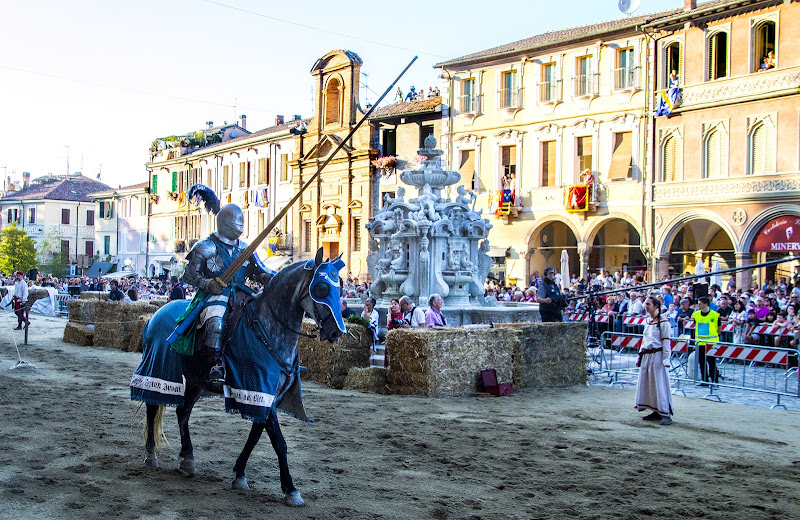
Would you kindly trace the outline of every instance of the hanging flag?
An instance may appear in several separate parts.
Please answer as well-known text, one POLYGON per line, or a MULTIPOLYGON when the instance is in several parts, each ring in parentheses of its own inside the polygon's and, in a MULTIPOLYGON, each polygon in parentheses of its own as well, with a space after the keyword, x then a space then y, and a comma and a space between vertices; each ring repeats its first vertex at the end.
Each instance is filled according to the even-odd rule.
POLYGON ((657 96, 654 114, 656 117, 663 116, 668 116, 679 104, 678 98, 681 92, 681 89, 677 87, 662 90, 657 96))

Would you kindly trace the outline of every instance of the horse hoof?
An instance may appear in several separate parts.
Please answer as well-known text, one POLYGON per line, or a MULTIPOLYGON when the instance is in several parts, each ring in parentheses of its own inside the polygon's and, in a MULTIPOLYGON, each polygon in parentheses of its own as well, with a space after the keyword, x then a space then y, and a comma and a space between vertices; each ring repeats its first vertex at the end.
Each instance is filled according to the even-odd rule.
POLYGON ((181 458, 179 467, 178 471, 181 475, 185 477, 189 477, 194 476, 196 472, 196 468, 195 463, 193 458, 181 458))
POLYGON ((154 453, 149 453, 146 457, 144 462, 147 467, 154 469, 159 469, 159 463, 157 457, 154 453))
POLYGON ((284 503, 288 506, 292 507, 296 507, 304 505, 304 502, 300 495, 299 491, 295 490, 288 493, 284 496, 284 503))
POLYGON ((246 476, 238 477, 233 479, 232 484, 232 489, 244 490, 246 491, 250 489, 247 483, 246 476))

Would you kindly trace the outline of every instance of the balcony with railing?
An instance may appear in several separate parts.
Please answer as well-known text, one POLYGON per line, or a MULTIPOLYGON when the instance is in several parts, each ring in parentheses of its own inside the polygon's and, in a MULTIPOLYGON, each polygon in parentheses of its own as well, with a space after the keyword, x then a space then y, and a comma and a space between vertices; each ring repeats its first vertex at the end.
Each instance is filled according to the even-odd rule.
POLYGON ((511 119, 517 111, 521 110, 523 105, 523 88, 502 88, 497 93, 497 105, 499 109, 504 115, 506 119, 511 119))
POLYGON ((479 96, 477 95, 462 95, 458 97, 458 102, 459 112, 462 114, 476 114, 480 111, 479 96))
POLYGON ((640 71, 640 67, 624 67, 615 69, 613 74, 614 82, 613 86, 614 90, 632 90, 640 88, 639 79, 640 71))
POLYGON ((576 76, 572 79, 573 85, 573 92, 575 97, 594 97, 598 95, 599 91, 599 74, 581 74, 576 76))
POLYGON ((541 103, 554 103, 560 101, 562 98, 562 80, 552 80, 538 83, 538 91, 539 97, 538 101, 541 103))

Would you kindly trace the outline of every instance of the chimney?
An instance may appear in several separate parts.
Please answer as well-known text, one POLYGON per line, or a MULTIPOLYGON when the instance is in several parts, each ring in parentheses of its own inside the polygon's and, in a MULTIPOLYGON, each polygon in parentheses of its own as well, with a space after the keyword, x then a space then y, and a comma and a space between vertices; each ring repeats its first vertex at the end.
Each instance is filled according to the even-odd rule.
POLYGON ((23 189, 28 188, 30 184, 30 172, 23 172, 23 189))
POLYGON ((301 115, 295 114, 294 116, 294 120, 297 121, 301 119, 301 115))
POLYGON ((246 115, 242 114, 241 117, 241 127, 246 130, 246 115))
POLYGON ((213 127, 213 121, 207 121, 206 124, 208 129, 212 129, 213 127))
POLYGON ((281 125, 284 124, 284 116, 282 115, 276 115, 275 126, 281 125))
POLYGON ((684 11, 690 11, 696 9, 696 0, 685 0, 684 5, 684 11))

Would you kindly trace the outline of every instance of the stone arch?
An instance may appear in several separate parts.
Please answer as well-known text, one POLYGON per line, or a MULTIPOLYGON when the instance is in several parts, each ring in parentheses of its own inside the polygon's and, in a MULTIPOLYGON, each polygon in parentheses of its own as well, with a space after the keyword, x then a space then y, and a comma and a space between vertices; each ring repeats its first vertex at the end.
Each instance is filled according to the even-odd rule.
POLYGON ((525 237, 524 243, 529 245, 534 236, 538 232, 540 232, 543 227, 555 221, 565 224, 572 232, 577 239, 580 240, 581 234, 580 230, 571 219, 565 219, 563 215, 555 214, 551 214, 540 217, 536 219, 536 225, 531 227, 525 237))
POLYGON ((340 124, 342 120, 341 116, 344 87, 345 83, 339 74, 333 74, 326 80, 325 91, 324 125, 336 124, 340 124))
POLYGON ((543 272, 544 267, 548 266, 560 268, 561 249, 568 249, 570 261, 570 273, 579 273, 581 262, 579 253, 581 234, 580 230, 571 219, 565 219, 562 215, 551 214, 537 219, 536 225, 531 228, 525 237, 526 251, 524 267, 526 282, 531 279, 531 274, 535 271, 543 272), (541 233, 549 226, 564 226, 559 229, 551 229, 552 232, 548 234, 547 243, 543 244, 544 238, 541 233))
POLYGON ((666 230, 656 245, 656 249, 659 255, 668 255, 670 245, 679 231, 688 223, 694 220, 708 220, 718 225, 727 234, 735 248, 737 244, 737 235, 728 223, 718 215, 710 210, 700 209, 684 211, 672 219, 669 223, 664 226, 666 230))
POLYGON ((736 250, 739 253, 749 253, 758 234, 766 223, 775 218, 788 215, 796 216, 800 217, 800 207, 796 204, 781 204, 767 208, 750 221, 743 231, 742 237, 736 250))
POLYGON ((641 240, 641 231, 637 228, 637 224, 633 221, 634 219, 628 214, 616 212, 611 212, 606 215, 597 218, 587 232, 585 238, 586 243, 591 246, 601 228, 610 221, 615 220, 623 220, 627 222, 636 229, 640 236, 640 242, 641 240))
POLYGON ((585 242, 589 249, 589 253, 586 267, 590 269, 605 268, 612 274, 616 271, 622 272, 627 264, 627 270, 632 273, 639 269, 647 270, 648 260, 641 249, 642 241, 642 234, 634 219, 628 214, 613 212, 598 219, 587 232, 585 242), (627 240, 615 240, 609 237, 609 231, 613 236, 627 236, 627 240), (600 240, 599 244, 594 243, 600 240))

